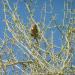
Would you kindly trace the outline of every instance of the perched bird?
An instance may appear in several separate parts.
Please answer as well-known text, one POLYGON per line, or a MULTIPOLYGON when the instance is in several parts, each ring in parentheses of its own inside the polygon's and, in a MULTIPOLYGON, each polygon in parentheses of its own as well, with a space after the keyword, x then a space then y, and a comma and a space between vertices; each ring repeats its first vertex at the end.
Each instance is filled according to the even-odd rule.
POLYGON ((37 43, 38 42, 38 38, 37 40, 38 36, 38 29, 36 24, 33 24, 31 27, 31 35, 35 40, 36 38, 37 43))

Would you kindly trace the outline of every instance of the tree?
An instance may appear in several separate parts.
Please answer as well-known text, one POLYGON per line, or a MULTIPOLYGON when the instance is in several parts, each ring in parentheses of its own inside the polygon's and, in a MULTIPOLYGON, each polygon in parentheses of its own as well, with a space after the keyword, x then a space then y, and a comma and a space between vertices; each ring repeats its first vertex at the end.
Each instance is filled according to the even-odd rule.
POLYGON ((62 22, 60 25, 56 19, 57 15, 53 10, 54 9, 53 6, 52 0, 48 1, 50 2, 50 14, 51 18, 47 25, 46 21, 48 17, 46 19, 47 11, 47 4, 46 2, 42 3, 44 4, 40 12, 42 12, 41 15, 41 21, 42 19, 44 20, 40 22, 40 21, 36 22, 38 21, 34 18, 34 9, 35 9, 33 4, 37 5, 35 4, 39 1, 35 0, 36 1, 31 0, 27 2, 28 1, 24 1, 25 11, 28 15, 24 17, 27 17, 27 20, 25 24, 24 23, 20 16, 18 12, 18 6, 21 1, 17 1, 12 7, 10 3, 11 0, 2 0, 4 13, 4 21, 6 24, 5 32, 4 33, 5 40, 0 39, 0 42, 2 42, 0 48, 1 48, 0 57, 0 68, 1 74, 8 75, 11 73, 13 74, 11 75, 28 75, 26 74, 35 75, 62 75, 71 74, 75 74, 75 67, 72 63, 75 50, 74 46, 75 36, 74 18, 73 14, 75 14, 75 9, 71 8, 74 2, 73 0, 72 1, 68 0, 64 0, 64 12, 63 10, 64 15, 62 21, 62 22), (37 25, 38 31, 38 39, 37 37, 38 43, 36 43, 36 41, 30 34, 30 28, 32 23, 34 23, 37 25), (58 40, 56 38, 56 35, 53 34, 58 34, 59 37, 60 35, 60 39, 58 40), (57 42, 62 41, 60 42, 62 42, 60 46, 59 47, 57 42), (54 42, 54 38, 55 39, 58 41, 54 42), (44 18, 43 16, 44 14, 44 18), (57 50, 59 51, 56 51, 57 50), (12 72, 9 72, 10 71, 12 72))

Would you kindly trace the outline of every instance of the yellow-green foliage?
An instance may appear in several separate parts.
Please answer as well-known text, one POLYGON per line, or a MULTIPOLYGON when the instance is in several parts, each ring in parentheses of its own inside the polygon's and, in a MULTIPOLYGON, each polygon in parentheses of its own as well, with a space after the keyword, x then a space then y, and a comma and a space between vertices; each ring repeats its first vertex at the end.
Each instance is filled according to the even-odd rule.
MULTIPOLYGON (((64 24, 65 19, 65 15, 66 17, 67 13, 65 13, 65 10, 70 11, 70 12, 75 14, 75 11, 71 12, 71 10, 67 10, 65 7, 65 3, 67 6, 68 2, 66 2, 66 0, 63 1, 65 1, 64 3, 64 14, 63 23, 60 25, 56 24, 55 19, 56 21, 56 16, 54 15, 52 16, 51 21, 55 22, 55 26, 53 25, 49 26, 45 26, 44 22, 43 21, 43 23, 38 22, 37 23, 33 17, 34 14, 30 9, 29 5, 26 3, 25 2, 25 7, 26 7, 29 14, 30 14, 30 18, 28 18, 29 22, 28 20, 29 23, 26 23, 26 24, 22 22, 22 18, 21 20, 19 13, 18 15, 18 6, 19 0, 16 4, 13 9, 11 7, 9 1, 12 1, 10 0, 2 0, 3 4, 4 8, 3 7, 4 13, 4 21, 6 24, 5 33, 4 31, 5 40, 1 40, 0 39, 0 43, 2 41, 2 46, 1 44, 0 48, 3 49, 1 53, 0 51, 0 74, 1 72, 2 74, 3 70, 6 75, 9 66, 12 66, 12 68, 15 69, 15 67, 21 70, 23 75, 27 75, 26 69, 29 67, 31 70, 30 75, 70 75, 75 74, 75 66, 71 64, 73 56, 73 55, 75 51, 74 50, 72 47, 72 37, 74 33, 75 35, 75 31, 74 22, 68 22, 68 23, 67 27, 65 23, 64 24), (53 35, 53 31, 50 30, 52 29, 54 28, 58 29, 58 30, 61 34, 62 43, 61 47, 59 47, 53 43, 54 39, 53 41, 54 36, 53 35), (36 43, 36 42, 30 34, 30 28, 32 23, 35 23, 37 25, 38 29, 39 36, 38 40, 38 43, 36 43), (15 54, 14 51, 14 50, 18 51, 22 52, 28 56, 28 60, 22 60, 22 61, 17 59, 15 54), (47 30, 49 30, 51 31, 51 35, 49 39, 46 38, 45 35, 47 32, 47 30), (2 57, 6 55, 5 54, 6 52, 9 57, 5 60, 7 61, 3 61, 2 57), (54 47, 59 48, 60 50, 59 52, 55 53, 54 51, 54 47), (45 43, 46 45, 45 51, 41 46, 41 44, 42 44, 45 43), (48 56, 50 56, 50 61, 48 61, 46 60, 46 56, 50 55, 48 56), (6 32, 7 31, 12 35, 11 39, 10 37, 6 32), (11 47, 8 46, 9 41, 11 43, 11 47), (67 29, 63 31, 62 31, 64 27, 65 28, 67 29), (19 67, 18 65, 19 64, 23 67, 19 67), (14 46, 19 48, 16 48, 14 49, 14 46), (68 25, 71 24, 70 26, 68 25), (2 73, 1 71, 2 69, 2 73)), ((46 11, 46 5, 45 3, 44 7, 45 13, 46 11)), ((14 69, 14 73, 13 75, 15 75, 18 73, 16 72, 15 71, 14 69)), ((44 15, 44 21, 47 20, 46 19, 44 15)), ((30 1, 33 2, 33 1, 34 0, 30 1)), ((50 4, 52 5, 51 2, 50 4)), ((19 54, 18 55, 19 57, 19 54)))

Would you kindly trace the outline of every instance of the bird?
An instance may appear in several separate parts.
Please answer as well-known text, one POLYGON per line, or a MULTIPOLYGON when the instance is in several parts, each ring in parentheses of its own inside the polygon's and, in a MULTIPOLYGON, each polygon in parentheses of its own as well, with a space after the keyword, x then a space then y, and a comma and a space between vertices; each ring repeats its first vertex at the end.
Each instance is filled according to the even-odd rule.
POLYGON ((31 35, 38 43, 38 28, 36 24, 32 24, 31 27, 31 35))

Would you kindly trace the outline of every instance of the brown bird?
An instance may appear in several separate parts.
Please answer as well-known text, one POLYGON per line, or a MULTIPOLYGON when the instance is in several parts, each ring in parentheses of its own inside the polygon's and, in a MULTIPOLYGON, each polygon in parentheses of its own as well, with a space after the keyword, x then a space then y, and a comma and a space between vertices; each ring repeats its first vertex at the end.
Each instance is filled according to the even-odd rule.
POLYGON ((33 24, 31 27, 31 35, 35 40, 36 38, 37 43, 38 42, 37 37, 38 39, 38 29, 36 24, 33 24))

